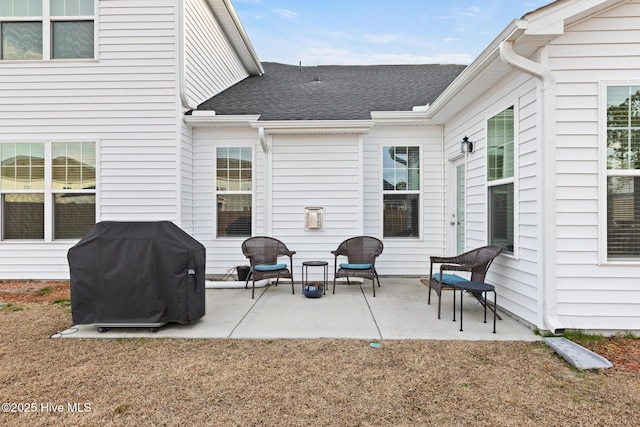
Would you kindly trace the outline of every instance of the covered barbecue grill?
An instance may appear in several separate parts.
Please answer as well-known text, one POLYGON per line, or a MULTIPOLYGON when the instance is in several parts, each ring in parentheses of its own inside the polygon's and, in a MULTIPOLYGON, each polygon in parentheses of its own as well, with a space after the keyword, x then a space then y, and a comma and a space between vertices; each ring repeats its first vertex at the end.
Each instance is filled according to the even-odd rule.
POLYGON ((109 327, 149 327, 153 329, 170 322, 193 323, 205 314, 205 247, 171 222, 115 222, 107 221, 96 224, 90 232, 68 251, 72 316, 74 324, 94 324, 102 331, 109 327))

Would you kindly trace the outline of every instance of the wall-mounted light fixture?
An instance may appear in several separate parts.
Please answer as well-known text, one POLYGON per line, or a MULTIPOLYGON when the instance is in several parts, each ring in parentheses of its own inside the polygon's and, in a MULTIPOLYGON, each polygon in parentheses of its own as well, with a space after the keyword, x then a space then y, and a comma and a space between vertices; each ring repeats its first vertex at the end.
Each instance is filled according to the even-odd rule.
POLYGON ((468 137, 466 135, 461 142, 461 144, 460 149, 461 153, 472 153, 473 151, 473 142, 469 141, 468 137))

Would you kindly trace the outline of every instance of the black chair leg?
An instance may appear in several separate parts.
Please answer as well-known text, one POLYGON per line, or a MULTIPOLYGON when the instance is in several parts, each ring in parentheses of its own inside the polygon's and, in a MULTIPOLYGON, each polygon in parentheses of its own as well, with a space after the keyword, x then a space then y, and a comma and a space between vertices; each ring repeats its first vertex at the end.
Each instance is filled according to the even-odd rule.
POLYGON ((245 280, 245 289, 249 288, 248 287, 248 283, 250 278, 252 278, 253 274, 253 273, 251 270, 247 275, 246 279, 245 280))
MULTIPOLYGON (((464 289, 461 289, 461 296, 460 301, 461 299, 460 317, 460 331, 463 331, 463 299, 464 289)), ((454 296, 455 294, 455 288, 454 290, 454 296)))
POLYGON ((494 322, 493 333, 496 333, 496 319, 497 313, 496 315, 497 307, 497 293, 494 289, 494 308, 493 312, 494 316, 493 321, 494 322))

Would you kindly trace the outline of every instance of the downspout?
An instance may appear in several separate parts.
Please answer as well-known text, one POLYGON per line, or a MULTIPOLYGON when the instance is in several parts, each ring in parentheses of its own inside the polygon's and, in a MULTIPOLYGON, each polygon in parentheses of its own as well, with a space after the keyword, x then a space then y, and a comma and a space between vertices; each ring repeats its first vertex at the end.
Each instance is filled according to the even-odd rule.
POLYGON ((555 253, 556 241, 556 226, 552 214, 556 212, 555 169, 555 139, 556 133, 555 124, 556 84, 555 76, 548 67, 516 54, 513 49, 513 41, 507 40, 501 42, 499 48, 501 61, 519 70, 538 79, 542 85, 541 103, 541 117, 538 123, 541 128, 542 141, 539 145, 539 158, 544 166, 540 175, 542 196, 539 201, 542 205, 540 211, 540 221, 542 232, 538 247, 538 251, 543 253, 542 262, 540 266, 542 279, 543 305, 543 320, 546 327, 554 334, 561 334, 565 332, 557 315, 557 273, 555 253), (553 246, 554 250, 547 250, 553 246))
POLYGON ((268 145, 267 138, 264 127, 260 126, 258 129, 259 138, 260 144, 265 155, 268 153, 268 145))
MULTIPOLYGON (((272 231, 272 220, 271 216, 272 208, 272 196, 271 192, 272 188, 272 179, 270 171, 271 169, 271 157, 269 152, 268 139, 264 126, 258 126, 258 132, 259 140, 264 156, 264 175, 265 189, 264 208, 263 210, 265 229, 261 232, 267 235, 271 235, 272 231)), ((256 200, 254 200, 254 206, 257 206, 256 200)))

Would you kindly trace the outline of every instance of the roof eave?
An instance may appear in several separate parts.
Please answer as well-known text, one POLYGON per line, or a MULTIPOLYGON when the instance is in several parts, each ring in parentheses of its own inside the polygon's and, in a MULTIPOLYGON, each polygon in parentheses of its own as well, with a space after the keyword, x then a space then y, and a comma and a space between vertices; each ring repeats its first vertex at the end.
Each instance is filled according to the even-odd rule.
POLYGON ((277 121, 254 121, 251 125, 256 128, 260 128, 264 129, 265 133, 270 135, 281 134, 367 134, 375 124, 373 120, 279 120, 277 121))
POLYGON ((230 1, 231 0, 206 0, 209 6, 219 21, 228 39, 244 66, 251 75, 262 75, 264 70, 256 52, 230 1))
POLYGON ((260 115, 217 115, 213 110, 197 110, 183 117, 184 120, 188 125, 200 127, 227 127, 250 126, 259 119, 260 115))
POLYGON ((500 59, 500 46, 503 41, 511 41, 523 51, 519 53, 526 57, 546 45, 556 37, 564 33, 565 27, 589 15, 613 6, 621 0, 558 0, 548 5, 525 14, 522 19, 514 19, 485 49, 442 93, 431 105, 427 112, 427 116, 437 123, 444 123, 463 108, 466 103, 482 94, 513 69, 500 59), (488 78, 488 70, 493 70, 492 74, 488 78), (482 76, 484 80, 478 80, 482 76))
POLYGON ((433 121, 427 117, 426 109, 422 110, 408 111, 373 111, 370 113, 372 118, 377 126, 414 126, 429 125, 433 124, 433 121))
POLYGON ((198 110, 189 115, 184 115, 184 122, 191 126, 202 127, 251 127, 257 129, 261 129, 266 133, 271 135, 280 134, 326 134, 335 133, 342 134, 367 133, 375 124, 374 120, 275 120, 271 121, 267 120, 259 120, 261 115, 218 115, 214 111, 206 110, 198 110))
POLYGON ((464 69, 430 106, 426 112, 426 116, 433 121, 442 123, 448 120, 450 114, 445 114, 450 102, 461 94, 488 68, 497 61, 500 61, 499 47, 501 42, 505 40, 515 40, 524 33, 527 24, 521 20, 514 20, 484 50, 471 64, 464 69))

